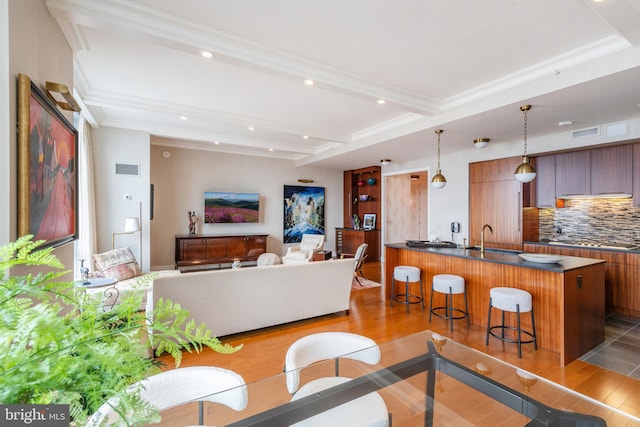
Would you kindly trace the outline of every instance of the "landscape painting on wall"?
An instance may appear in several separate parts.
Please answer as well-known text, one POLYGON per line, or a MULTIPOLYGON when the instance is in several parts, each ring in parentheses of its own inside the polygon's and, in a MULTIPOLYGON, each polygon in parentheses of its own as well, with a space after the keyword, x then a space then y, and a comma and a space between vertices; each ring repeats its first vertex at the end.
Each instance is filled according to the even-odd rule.
POLYGON ((284 185, 284 220, 283 243, 294 243, 301 242, 303 234, 325 234, 324 217, 325 195, 325 187, 296 186, 284 185))
POLYGON ((231 223, 259 223, 259 194, 255 193, 215 192, 205 192, 204 209, 204 224, 231 223))

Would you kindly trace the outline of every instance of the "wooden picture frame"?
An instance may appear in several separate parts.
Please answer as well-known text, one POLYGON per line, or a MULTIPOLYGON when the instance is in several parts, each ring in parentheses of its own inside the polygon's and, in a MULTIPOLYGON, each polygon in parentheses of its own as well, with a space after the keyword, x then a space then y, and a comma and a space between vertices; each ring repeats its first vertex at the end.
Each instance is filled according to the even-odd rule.
POLYGON ((363 217, 363 225, 362 225, 364 230, 374 230, 376 225, 376 214, 364 214, 363 217))
POLYGON ((26 75, 18 74, 18 153, 17 181, 18 187, 17 226, 18 237, 32 234, 35 240, 45 240, 44 247, 61 245, 77 239, 78 209, 78 179, 77 168, 78 132, 38 87, 26 75))

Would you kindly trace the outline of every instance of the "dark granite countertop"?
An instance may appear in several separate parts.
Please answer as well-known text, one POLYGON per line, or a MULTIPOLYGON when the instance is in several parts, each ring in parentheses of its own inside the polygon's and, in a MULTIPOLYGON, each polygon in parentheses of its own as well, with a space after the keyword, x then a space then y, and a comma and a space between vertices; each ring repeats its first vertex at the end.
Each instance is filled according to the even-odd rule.
POLYGON ((427 248, 411 247, 406 245, 406 243, 387 243, 385 247, 432 253, 449 256, 510 265, 521 267, 550 271, 561 273, 591 265, 605 262, 604 260, 569 256, 562 256, 563 259, 557 263, 543 263, 526 261, 518 255, 523 252, 487 248, 484 254, 478 250, 472 249, 427 248))

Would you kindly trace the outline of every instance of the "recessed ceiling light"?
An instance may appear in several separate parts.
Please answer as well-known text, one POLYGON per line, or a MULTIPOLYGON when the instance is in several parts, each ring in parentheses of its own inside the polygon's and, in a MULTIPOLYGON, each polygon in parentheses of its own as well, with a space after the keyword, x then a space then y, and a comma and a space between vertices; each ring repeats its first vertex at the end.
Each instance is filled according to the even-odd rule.
POLYGON ((558 124, 559 127, 569 126, 573 124, 573 122, 571 121, 565 120, 567 121, 560 121, 558 124))
POLYGON ((249 125, 248 130, 253 131, 256 129, 252 126, 250 126, 249 125))
POLYGON ((307 139, 310 137, 307 135, 303 135, 303 139, 307 139))
POLYGON ((275 151, 274 150, 274 148, 269 148, 268 150, 271 152, 275 151))
POLYGON ((183 115, 179 117, 181 118, 179 119, 184 120, 185 120, 189 119, 185 116, 183 115))
POLYGON ((377 102, 378 104, 382 104, 381 105, 386 103, 386 100, 382 99, 378 99, 377 102))
POLYGON ((218 145, 221 143, 218 141, 214 141, 214 145, 218 145))
POLYGON ((212 53, 208 51, 203 50, 202 49, 201 54, 204 58, 212 58, 213 54, 212 53))
POLYGON ((314 81, 310 79, 306 79, 305 81, 304 79, 304 83, 309 86, 314 85, 315 82, 314 81))

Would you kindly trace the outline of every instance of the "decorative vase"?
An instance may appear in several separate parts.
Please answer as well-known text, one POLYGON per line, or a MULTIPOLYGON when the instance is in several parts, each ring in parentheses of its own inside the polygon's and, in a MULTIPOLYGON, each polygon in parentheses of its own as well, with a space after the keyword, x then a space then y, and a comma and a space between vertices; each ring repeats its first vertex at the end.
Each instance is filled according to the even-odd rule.
POLYGON ((188 211, 189 225, 189 235, 193 235, 197 234, 196 231, 197 215, 195 211, 188 211))
POLYGON ((359 186, 363 186, 365 185, 365 181, 361 178, 357 181, 357 185, 359 186))
POLYGON ((375 185, 377 181, 375 178, 368 178, 367 180, 367 184, 370 185, 375 185))

